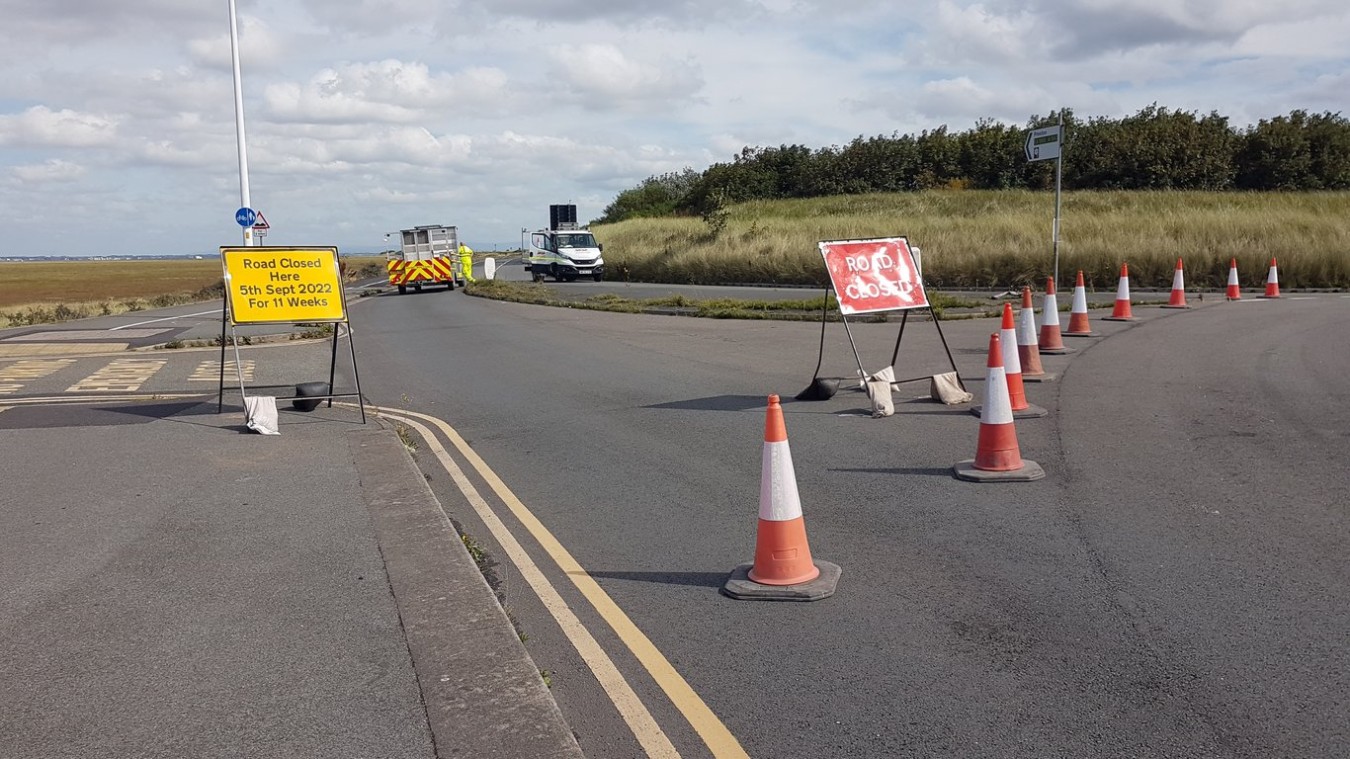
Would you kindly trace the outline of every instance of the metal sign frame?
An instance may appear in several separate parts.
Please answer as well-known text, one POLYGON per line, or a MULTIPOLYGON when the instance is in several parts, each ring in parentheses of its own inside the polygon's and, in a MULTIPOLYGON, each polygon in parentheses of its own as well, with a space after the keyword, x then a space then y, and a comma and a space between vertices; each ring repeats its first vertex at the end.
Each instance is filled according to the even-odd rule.
MULTIPOLYGON (((825 343, 825 332, 828 321, 828 304, 830 292, 834 292, 841 281, 855 282, 849 279, 842 280, 835 278, 836 271, 830 268, 830 259, 825 253, 827 246, 852 245, 855 252, 870 251, 874 254, 902 249, 906 262, 912 269, 912 281, 922 298, 922 304, 845 311, 841 300, 839 317, 844 326, 859 371, 860 379, 865 379, 868 375, 860 356, 848 319, 849 314, 872 314, 900 310, 903 314, 890 364, 894 368, 910 311, 927 309, 937 330, 953 373, 963 388, 953 355, 942 331, 938 314, 932 307, 922 281, 921 259, 916 248, 911 250, 906 236, 865 240, 823 241, 817 244, 826 262, 831 284, 825 288, 822 307, 820 346, 817 365, 814 371, 811 386, 797 397, 801 399, 818 383, 825 343)), ((896 385, 930 378, 926 376, 894 380, 891 384, 896 385)), ((903 266, 898 260, 882 268, 884 272, 903 266)), ((861 271, 861 266, 855 266, 853 274, 861 271)), ((875 265, 870 270, 875 271, 875 265)))
MULTIPOLYGON (((358 367, 346 301, 346 293, 342 283, 338 249, 333 247, 250 247, 221 246, 220 253, 224 274, 225 291, 222 300, 222 329, 220 341, 218 400, 218 414, 223 410, 223 398, 225 387, 225 360, 227 344, 233 345, 237 378, 242 397, 247 398, 247 388, 244 381, 237 329, 238 324, 291 325, 316 323, 333 325, 328 384, 328 394, 277 397, 276 400, 327 400, 328 408, 332 407, 334 398, 357 397, 362 423, 366 422, 363 395, 361 391, 358 367), (266 320, 250 319, 241 320, 235 312, 231 295, 233 286, 248 287, 251 283, 239 283, 230 275, 230 259, 226 253, 242 255, 261 255, 290 253, 319 254, 332 253, 332 272, 337 275, 333 283, 339 302, 340 317, 266 320), (347 393, 333 393, 339 339, 345 335, 347 339, 356 391, 347 393)), ((314 284, 286 278, 285 284, 314 284)), ((249 297, 241 289, 240 296, 249 297)), ((267 297, 287 297, 268 294, 267 297)))

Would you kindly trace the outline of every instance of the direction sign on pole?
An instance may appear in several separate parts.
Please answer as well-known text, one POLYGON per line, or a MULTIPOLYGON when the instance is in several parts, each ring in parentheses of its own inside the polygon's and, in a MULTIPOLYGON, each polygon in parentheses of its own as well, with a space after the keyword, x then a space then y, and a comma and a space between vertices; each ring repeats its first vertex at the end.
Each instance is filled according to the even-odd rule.
POLYGON ((257 215, 253 209, 246 207, 241 207, 236 212, 235 218, 237 223, 242 227, 251 227, 256 223, 257 215))
POLYGON ((1043 160, 1056 159, 1060 157, 1062 127, 1057 125, 1033 130, 1029 132, 1024 147, 1026 159, 1033 162, 1043 160))

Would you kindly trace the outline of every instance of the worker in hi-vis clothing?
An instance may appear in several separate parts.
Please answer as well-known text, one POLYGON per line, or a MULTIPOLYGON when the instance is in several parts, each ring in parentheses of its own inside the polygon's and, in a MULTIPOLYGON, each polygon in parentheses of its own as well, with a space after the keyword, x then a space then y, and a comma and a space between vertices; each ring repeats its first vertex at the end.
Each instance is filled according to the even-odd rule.
POLYGON ((475 282, 473 275, 472 277, 473 251, 465 244, 461 242, 458 249, 461 266, 464 279, 468 282, 475 282))

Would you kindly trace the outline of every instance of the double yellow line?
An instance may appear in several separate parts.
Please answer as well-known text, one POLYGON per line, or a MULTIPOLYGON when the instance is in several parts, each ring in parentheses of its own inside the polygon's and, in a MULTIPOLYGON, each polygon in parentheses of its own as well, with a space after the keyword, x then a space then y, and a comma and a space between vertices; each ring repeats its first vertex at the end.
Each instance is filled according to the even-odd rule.
POLYGON ((435 428, 473 468, 593 607, 653 678, 718 759, 748 759, 748 755, 726 727, 657 648, 589 574, 450 425, 435 417, 405 410, 367 406, 383 416, 403 423, 417 431, 527 582, 587 664, 648 756, 663 759, 680 757, 676 749, 607 654, 478 491, 427 424, 435 428))

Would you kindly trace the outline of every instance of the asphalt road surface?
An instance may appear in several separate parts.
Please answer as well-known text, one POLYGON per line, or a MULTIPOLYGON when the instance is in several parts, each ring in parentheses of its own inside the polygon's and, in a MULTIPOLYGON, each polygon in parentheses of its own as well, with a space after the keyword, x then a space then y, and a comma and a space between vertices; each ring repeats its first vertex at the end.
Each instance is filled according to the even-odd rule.
MULTIPOLYGON (((376 299, 359 317, 363 377, 378 401, 447 419, 673 665, 752 757, 980 756, 997 757, 1341 757, 1350 750, 1350 604, 1346 600, 1345 440, 1350 426, 1350 351, 1344 350, 1350 299, 1339 296, 1214 304, 1182 313, 1139 308, 1139 324, 1096 323, 1104 339, 1069 341, 1076 354, 1044 360, 1062 381, 1029 386, 1029 397, 1052 414, 1018 425, 1023 454, 1047 467, 1046 480, 1018 485, 977 485, 954 480, 949 467, 974 453, 978 423, 966 410, 932 403, 922 382, 899 392, 898 416, 872 420, 863 394, 845 389, 828 402, 787 402, 787 424, 813 552, 845 569, 836 597, 814 604, 736 603, 716 593, 728 571, 753 553, 765 396, 790 397, 807 384, 815 363, 820 326, 584 313, 425 295, 376 299)), ((582 664, 483 527, 466 508, 462 524, 497 558, 503 592, 589 756, 632 756, 639 749, 582 664)), ((555 570, 563 595, 620 665, 682 756, 710 755, 694 731, 586 600, 555 570)), ((925 376, 948 368, 932 324, 910 322, 897 367, 900 377, 925 376)), ((990 322, 946 323, 959 368, 978 394, 990 322)), ((896 325, 854 325, 869 370, 889 359, 896 325)), ((840 325, 830 325, 824 374, 851 375, 852 358, 840 325)), ((430 467, 433 487, 447 504, 464 500, 430 467)))
MULTIPOLYGON (((972 484, 951 477, 951 464, 974 455, 979 422, 965 407, 932 403, 924 381, 897 390, 897 416, 873 420, 865 395, 847 386, 828 402, 794 402, 816 364, 821 325, 577 312, 429 292, 364 298, 351 312, 362 387, 372 404, 445 419, 482 466, 440 437, 465 474, 459 483, 425 444, 416 457, 451 517, 487 552, 491 576, 588 757, 631 757, 665 744, 682 756, 829 757, 1342 757, 1350 755, 1350 623, 1346 443, 1350 435, 1350 298, 1338 294, 1205 304, 1188 312, 1136 307, 1137 324, 1093 322, 1101 338, 1067 340, 1074 354, 1042 357, 1059 382, 1028 384, 1028 398, 1051 414, 1016 425, 1023 456, 1043 464, 1048 478, 1025 484, 972 484), (753 555, 766 395, 781 394, 812 552, 845 572, 834 597, 811 604, 734 601, 717 593, 731 569, 753 555), (632 713, 557 620, 557 603, 541 601, 517 557, 465 494, 464 482, 481 494, 617 669, 666 742, 636 737, 632 713), (579 567, 560 569, 556 549, 525 532, 535 517, 579 567), (734 737, 733 749, 707 740, 720 724, 734 737), (689 687, 676 689, 661 660, 689 687)), ((932 322, 911 319, 899 350, 898 376, 924 377, 951 368, 932 322)), ((990 320, 943 323, 957 366, 979 400, 990 320)), ((897 324, 852 326, 866 368, 877 370, 891 358, 897 324)), ((854 359, 841 324, 827 327, 822 375, 853 376, 854 359)), ((156 391, 174 386, 166 368, 156 391)))

